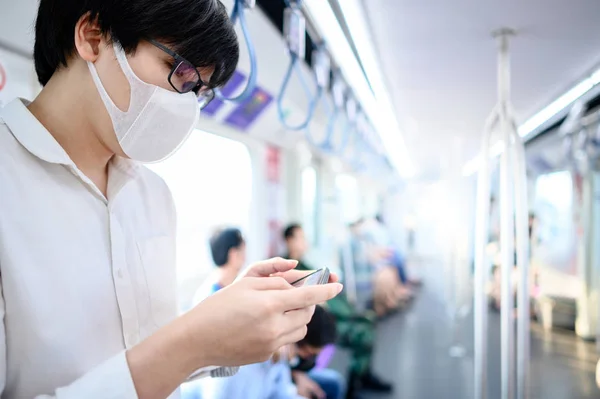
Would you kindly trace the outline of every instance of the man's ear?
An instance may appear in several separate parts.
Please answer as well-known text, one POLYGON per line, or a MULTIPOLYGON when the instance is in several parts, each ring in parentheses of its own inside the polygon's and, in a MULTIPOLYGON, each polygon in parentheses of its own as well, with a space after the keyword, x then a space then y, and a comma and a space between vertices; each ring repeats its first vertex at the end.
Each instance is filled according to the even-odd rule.
POLYGON ((86 61, 95 62, 99 55, 101 45, 105 42, 105 38, 102 34, 97 18, 91 19, 90 13, 87 13, 80 18, 75 27, 74 37, 75 41, 75 47, 79 56, 86 61))

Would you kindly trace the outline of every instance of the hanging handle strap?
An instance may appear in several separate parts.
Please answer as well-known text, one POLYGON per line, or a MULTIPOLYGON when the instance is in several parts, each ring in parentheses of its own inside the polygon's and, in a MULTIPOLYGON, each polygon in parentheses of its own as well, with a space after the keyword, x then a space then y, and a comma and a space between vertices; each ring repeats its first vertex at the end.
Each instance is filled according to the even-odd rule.
POLYGON ((257 64, 255 48, 248 28, 245 16, 245 10, 253 7, 255 3, 255 0, 235 0, 234 7, 230 18, 233 24, 235 24, 239 18, 240 25, 246 43, 250 61, 250 72, 246 86, 242 92, 236 96, 232 97, 227 97, 222 93, 220 89, 215 89, 215 95, 220 99, 224 101, 229 101, 237 103, 243 102, 251 96, 255 89, 257 84, 257 64))
POLYGON ((290 130, 297 131, 305 129, 311 121, 318 102, 324 91, 323 80, 323 76, 315 73, 315 78, 317 89, 314 95, 308 85, 301 68, 300 60, 304 59, 305 49, 306 21, 300 7, 300 1, 291 2, 287 0, 283 0, 287 6, 284 12, 284 33, 288 50, 290 54, 290 62, 280 89, 277 100, 277 108, 279 119, 283 126, 290 130), (287 120, 287 116, 283 106, 283 99, 294 71, 297 75, 309 101, 307 114, 303 121, 296 125, 291 125, 287 120))

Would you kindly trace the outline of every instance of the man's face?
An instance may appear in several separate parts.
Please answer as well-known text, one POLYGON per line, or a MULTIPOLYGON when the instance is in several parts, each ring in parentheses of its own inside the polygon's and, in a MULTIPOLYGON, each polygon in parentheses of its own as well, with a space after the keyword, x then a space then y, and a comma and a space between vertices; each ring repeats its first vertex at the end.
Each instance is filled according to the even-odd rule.
POLYGON ((242 269, 246 262, 246 244, 242 243, 239 247, 231 249, 229 253, 229 261, 238 271, 242 269))
POLYGON ((302 256, 308 251, 309 247, 305 234, 302 228, 296 228, 292 237, 287 240, 288 251, 302 256))
MULTIPOLYGON (((76 46, 78 57, 74 57, 73 64, 81 74, 81 80, 86 82, 87 92, 93 109, 104 110, 105 106, 94 84, 86 62, 93 63, 106 92, 114 104, 122 111, 127 111, 130 105, 131 87, 116 57, 114 49, 109 39, 101 35, 98 23, 84 16, 77 25, 75 35, 76 46)), ((140 81, 171 91, 176 91, 168 81, 174 62, 173 57, 149 42, 141 41, 134 52, 126 56, 131 69, 140 81)), ((123 155, 116 138, 108 112, 104 111, 96 114, 93 122, 105 145, 118 155, 123 155)), ((209 82, 215 68, 198 68, 201 78, 205 82, 209 82)))

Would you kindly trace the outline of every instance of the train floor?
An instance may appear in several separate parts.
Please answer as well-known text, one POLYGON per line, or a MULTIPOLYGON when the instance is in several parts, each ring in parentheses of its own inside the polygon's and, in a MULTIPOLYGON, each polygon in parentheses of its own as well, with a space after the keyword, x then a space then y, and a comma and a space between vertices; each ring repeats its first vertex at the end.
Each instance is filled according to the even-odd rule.
MULTIPOLYGON (((410 307, 380 323, 377 333, 377 341, 373 367, 377 374, 396 384, 393 395, 364 395, 368 399, 473 399, 473 320, 470 314, 455 324, 451 323, 442 292, 440 283, 425 277, 425 284, 414 303, 410 307), (454 346, 463 347, 463 355, 451 356, 450 348, 454 346)), ((539 325, 532 323, 531 334, 531 372, 530 399, 583 399, 600 398, 600 391, 595 384, 595 370, 598 357, 595 344, 582 341, 573 332, 561 331, 544 332, 539 325)), ((489 312, 489 328, 488 399, 500 398, 500 314, 489 312)), ((341 370, 348 363, 347 353, 341 352, 334 358, 333 367, 341 370)))

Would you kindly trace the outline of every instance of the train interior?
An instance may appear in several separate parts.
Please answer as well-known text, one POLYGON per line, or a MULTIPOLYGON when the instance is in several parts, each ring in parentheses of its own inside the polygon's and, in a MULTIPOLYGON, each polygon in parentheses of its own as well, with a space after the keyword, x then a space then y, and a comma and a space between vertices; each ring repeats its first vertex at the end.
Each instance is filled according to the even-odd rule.
MULTIPOLYGON (((217 227, 239 227, 246 241, 247 263, 286 253, 283 231, 291 222, 301 225, 309 245, 302 261, 317 268, 326 266, 341 276, 350 302, 361 295, 351 245, 362 237, 355 229, 383 228, 390 240, 380 245, 401 254, 411 295, 390 306, 376 291, 388 289, 386 278, 373 269, 373 305, 378 314, 372 370, 394 386, 392 393, 364 393, 364 398, 498 398, 583 399, 600 397, 600 340, 600 166, 600 3, 592 0, 569 1, 509 0, 503 2, 374 0, 222 0, 235 18, 242 56, 234 76, 201 115, 196 129, 182 147, 167 160, 147 166, 163 178, 173 193, 178 215, 177 264, 181 311, 191 306, 194 293, 214 270, 208 241, 217 227)), ((41 91, 33 66, 33 24, 37 9, 37 0, 0 0, 0 106, 17 97, 32 99, 41 91)), ((337 345, 326 366, 344 374, 351 362, 349 350, 337 345)))

